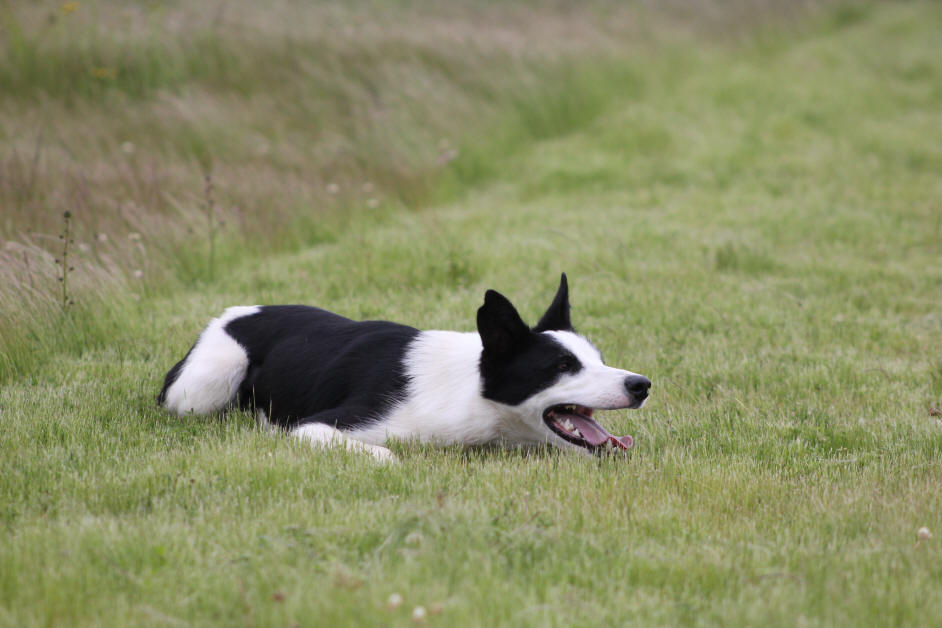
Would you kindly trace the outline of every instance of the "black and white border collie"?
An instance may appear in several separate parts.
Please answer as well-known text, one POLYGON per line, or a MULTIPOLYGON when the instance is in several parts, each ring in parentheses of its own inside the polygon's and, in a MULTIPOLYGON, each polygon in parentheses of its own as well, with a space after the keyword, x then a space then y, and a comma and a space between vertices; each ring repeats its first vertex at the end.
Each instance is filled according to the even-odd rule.
POLYGON ((177 415, 212 413, 235 405, 258 412, 259 418, 317 445, 342 444, 348 448, 367 451, 382 461, 395 459, 384 445, 388 439, 467 445, 494 443, 510 445, 551 444, 561 448, 590 452, 626 450, 634 445, 631 436, 615 437, 591 418, 595 409, 641 408, 652 383, 644 376, 604 365, 600 352, 571 326, 567 279, 564 273, 554 300, 536 326, 530 329, 507 298, 490 289, 477 313, 477 332, 423 331, 387 321, 354 321, 321 309, 300 305, 231 307, 208 324, 186 356, 169 371, 157 401, 177 415))

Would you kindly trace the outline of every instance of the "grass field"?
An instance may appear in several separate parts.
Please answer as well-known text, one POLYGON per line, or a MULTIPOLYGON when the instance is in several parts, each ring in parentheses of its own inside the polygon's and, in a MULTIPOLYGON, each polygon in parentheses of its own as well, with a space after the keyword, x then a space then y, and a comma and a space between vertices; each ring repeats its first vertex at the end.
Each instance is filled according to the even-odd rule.
POLYGON ((174 49, 155 26, 103 3, 54 6, 51 15, 1 4, 8 53, 0 63, 2 249, 0 297, 0 626, 249 625, 413 625, 413 608, 426 608, 425 625, 607 625, 942 626, 942 326, 942 5, 926 2, 845 5, 703 25, 689 13, 620 13, 603 3, 569 14, 555 5, 469 7, 377 3, 302 8, 287 22, 259 15, 159 14, 189 35, 174 49), (570 275, 575 325, 598 344, 609 363, 648 375, 655 384, 645 410, 602 417, 610 431, 634 435, 636 445, 627 459, 598 459, 545 451, 461 450, 394 444, 400 463, 387 468, 343 451, 318 452, 256 427, 251 416, 173 418, 153 404, 162 377, 208 319, 232 303, 314 303, 355 318, 390 318, 425 328, 471 330, 485 288, 500 289, 531 322, 546 308, 562 270, 570 275), (63 211, 74 212, 73 306, 63 308, 54 257, 63 211), (203 177, 211 173, 216 226, 212 266, 203 177), (211 31, 215 18, 256 26, 251 42, 238 29, 211 31), (56 75, 67 61, 99 83, 56 75), (138 28, 109 29, 125 17, 138 28), (936 536, 916 543, 921 526, 936 536))

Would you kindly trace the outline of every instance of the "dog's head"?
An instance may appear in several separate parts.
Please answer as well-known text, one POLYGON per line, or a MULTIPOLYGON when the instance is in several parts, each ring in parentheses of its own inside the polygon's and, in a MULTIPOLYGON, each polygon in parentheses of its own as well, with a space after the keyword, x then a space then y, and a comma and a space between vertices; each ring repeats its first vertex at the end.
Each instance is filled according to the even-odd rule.
POLYGON ((631 436, 615 437, 591 418, 596 409, 640 408, 647 399, 651 382, 642 375, 606 366, 599 351, 585 338, 577 334, 571 325, 567 278, 563 274, 554 300, 536 326, 531 329, 523 321, 510 301, 498 292, 489 289, 477 314, 477 324, 483 347, 480 363, 484 397, 507 407, 506 417, 515 424, 504 426, 513 440, 529 442, 549 442, 559 447, 594 452, 607 447, 627 449, 634 445, 631 436))

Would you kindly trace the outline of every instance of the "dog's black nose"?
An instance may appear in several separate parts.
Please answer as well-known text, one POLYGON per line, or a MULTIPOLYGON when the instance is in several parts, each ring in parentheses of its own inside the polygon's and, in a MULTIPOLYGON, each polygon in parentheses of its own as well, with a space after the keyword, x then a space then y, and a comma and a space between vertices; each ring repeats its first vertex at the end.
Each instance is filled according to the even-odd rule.
POLYGON ((627 392, 636 399, 640 400, 646 398, 652 382, 646 377, 639 375, 628 375, 624 381, 624 385, 627 392))

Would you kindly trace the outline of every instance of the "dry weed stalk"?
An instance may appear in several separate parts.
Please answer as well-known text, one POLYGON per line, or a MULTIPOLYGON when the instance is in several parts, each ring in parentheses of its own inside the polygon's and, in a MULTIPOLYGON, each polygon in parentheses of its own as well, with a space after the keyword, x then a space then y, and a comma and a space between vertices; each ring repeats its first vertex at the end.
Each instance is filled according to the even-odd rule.
POLYGON ((61 258, 54 259, 59 269, 58 280, 61 284, 61 306, 64 311, 76 302, 69 296, 68 286, 69 274, 76 269, 70 265, 69 258, 70 248, 74 241, 72 237, 71 221, 72 215, 70 211, 65 211, 63 215, 64 224, 63 231, 59 236, 63 246, 61 258))
POLYGON ((219 227, 219 223, 215 218, 215 204, 213 194, 213 183, 211 174, 207 172, 204 176, 204 208, 206 212, 209 244, 208 263, 208 277, 211 281, 214 277, 215 238, 219 227))

